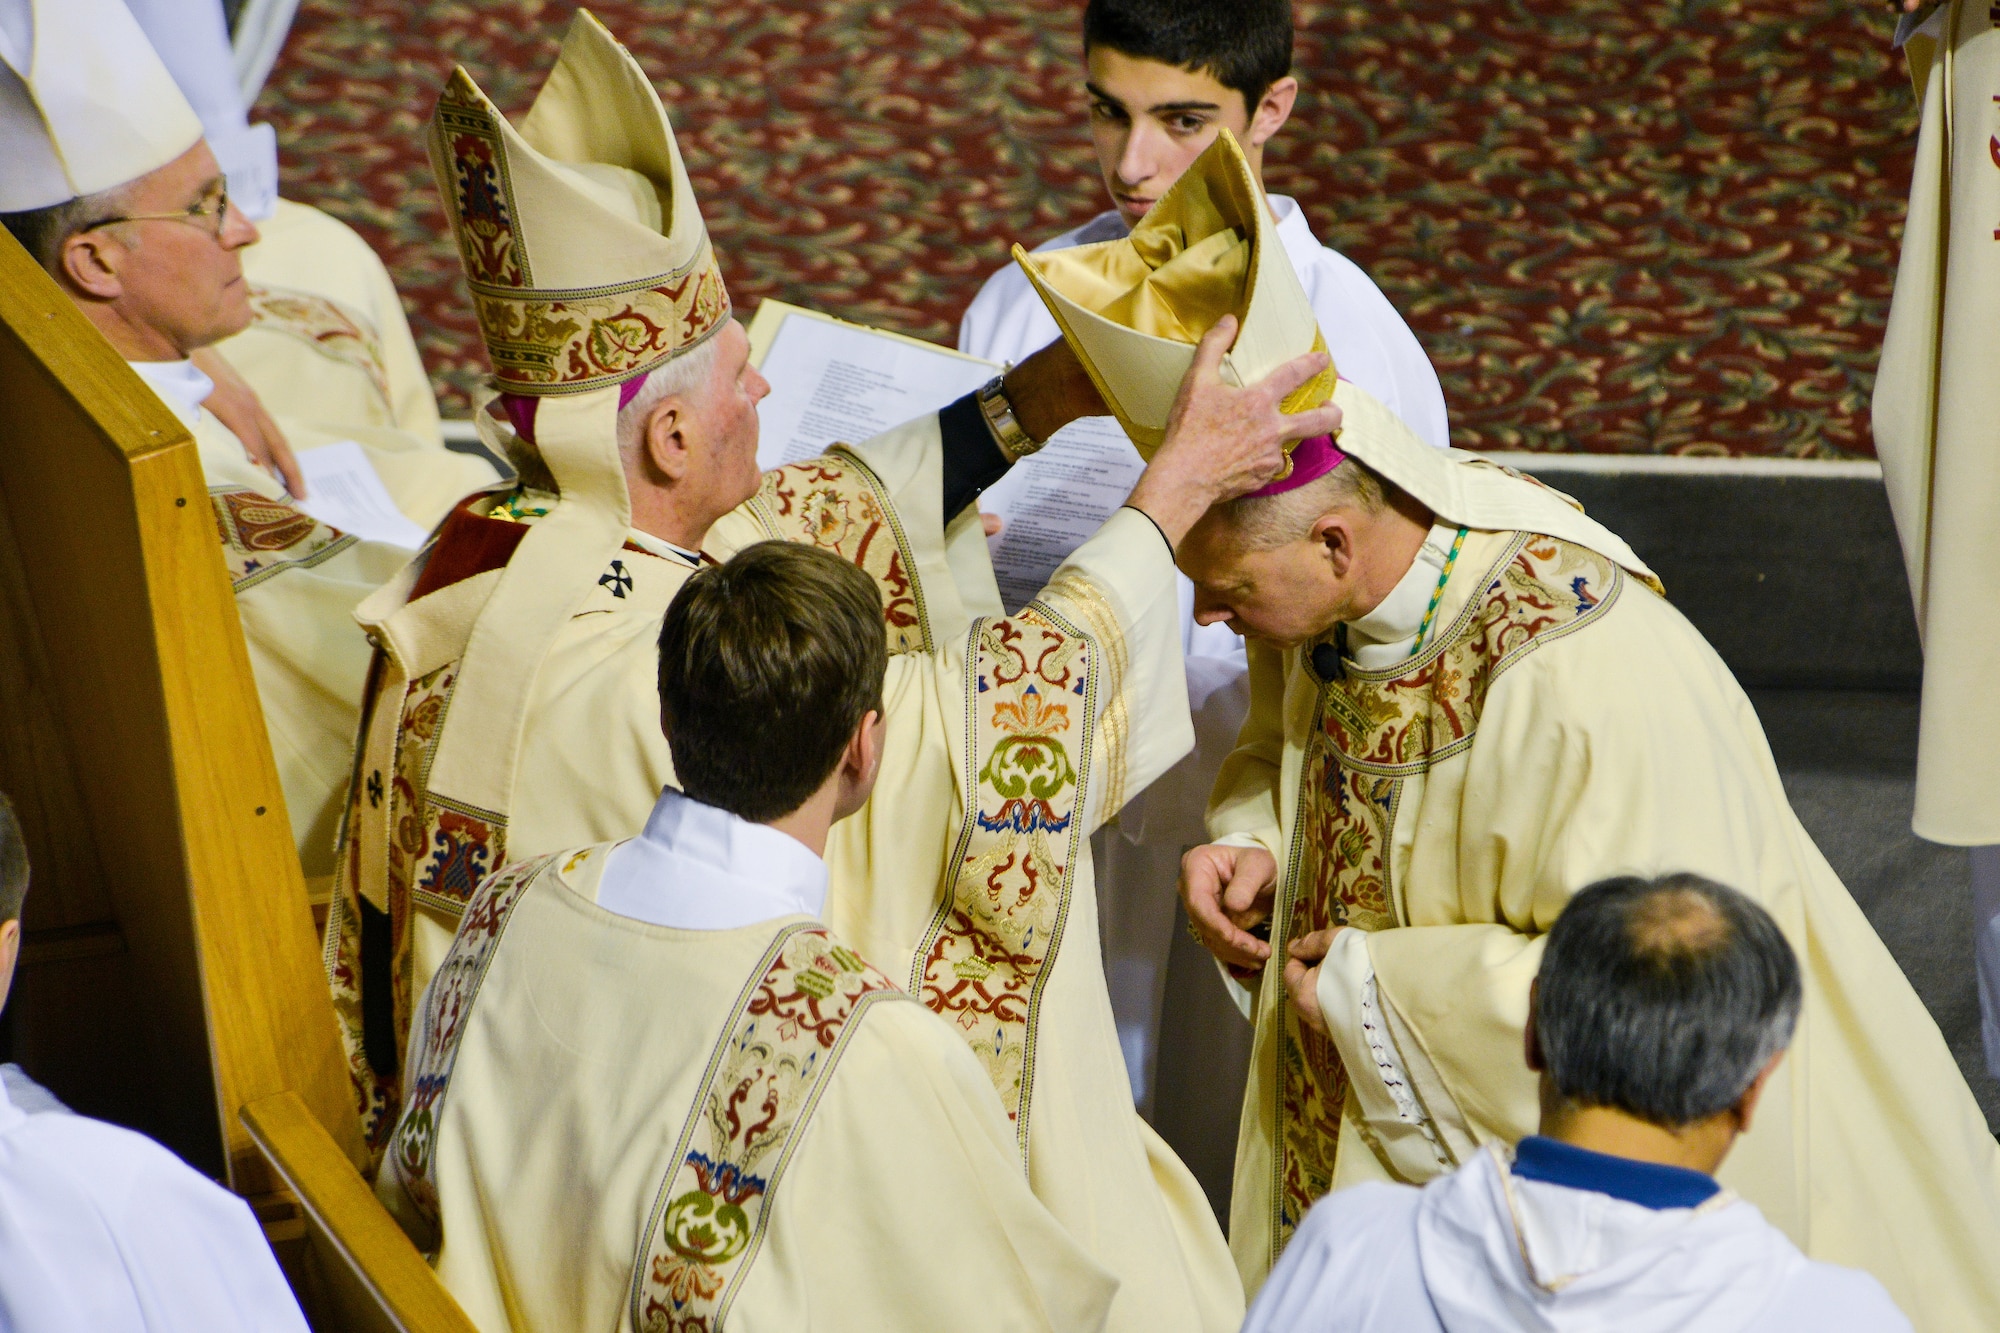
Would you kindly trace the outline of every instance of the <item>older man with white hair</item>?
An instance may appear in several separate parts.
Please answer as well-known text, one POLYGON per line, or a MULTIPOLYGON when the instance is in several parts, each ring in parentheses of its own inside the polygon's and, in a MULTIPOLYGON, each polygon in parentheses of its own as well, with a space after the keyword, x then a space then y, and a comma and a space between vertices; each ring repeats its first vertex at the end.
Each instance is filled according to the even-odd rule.
MULTIPOLYGON (((203 404, 214 384, 192 357, 251 323, 251 305, 240 256, 258 232, 229 201, 226 181, 195 115, 120 0, 0 0, 0 222, 53 278, 86 318, 195 435, 299 852, 308 876, 330 875, 335 830, 368 662, 368 646, 351 616, 357 602, 392 575, 410 553, 339 531, 296 507, 297 473, 279 481, 267 440, 256 454, 203 404)), ((491 466, 384 430, 363 439, 409 517, 428 524, 462 494, 493 479, 491 466)))
POLYGON ((952 1026, 992 1081, 1030 1187, 1090 1258, 1119 1279, 1110 1328, 1224 1330, 1240 1323, 1243 1296, 1214 1217, 1193 1177, 1132 1110, 1097 946, 1087 835, 1190 744, 1171 547, 1213 500, 1252 488, 1281 465, 1283 440, 1337 425, 1337 411, 1280 409, 1291 390, 1325 370, 1325 356, 1283 356, 1231 385, 1220 373, 1230 328, 1217 328, 1191 372, 1148 470, 1119 509, 1020 614, 973 616, 967 587, 993 584, 973 496, 1070 419, 1103 409, 1083 370, 1059 344, 945 408, 873 439, 758 476, 756 404, 767 388, 749 357, 665 110, 642 69, 588 12, 579 13, 531 110, 516 125, 459 69, 443 89, 430 122, 433 159, 511 431, 487 418, 521 474, 513 491, 476 496, 456 508, 428 553, 361 610, 381 646, 328 938, 329 975, 370 1134, 379 1144, 401 1100, 431 1097, 439 1084, 403 1060, 413 1004, 453 943, 497 928, 473 894, 502 863, 638 834, 676 769, 660 724, 658 636, 672 597, 702 564, 771 538, 826 548, 865 571, 880 590, 887 647, 881 775, 868 804, 831 830, 825 922, 952 1026))

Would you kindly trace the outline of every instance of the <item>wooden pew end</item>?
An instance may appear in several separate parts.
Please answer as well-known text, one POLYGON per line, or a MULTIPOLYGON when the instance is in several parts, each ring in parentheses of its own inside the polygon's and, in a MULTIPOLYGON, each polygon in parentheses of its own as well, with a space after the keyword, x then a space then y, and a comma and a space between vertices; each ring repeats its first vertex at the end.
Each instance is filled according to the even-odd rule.
POLYGON ((305 1224, 304 1248, 276 1244, 306 1313, 316 1329, 365 1330, 369 1333, 477 1333, 473 1325, 349 1159, 295 1092, 287 1091, 245 1104, 240 1117, 256 1146, 300 1202, 305 1224))

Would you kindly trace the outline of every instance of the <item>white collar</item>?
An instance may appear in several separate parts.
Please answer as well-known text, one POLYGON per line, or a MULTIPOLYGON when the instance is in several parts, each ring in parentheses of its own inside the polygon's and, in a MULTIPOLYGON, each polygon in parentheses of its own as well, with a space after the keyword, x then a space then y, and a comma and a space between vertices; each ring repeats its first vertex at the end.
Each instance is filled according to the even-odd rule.
POLYGON ((1413 563, 1387 596, 1370 612, 1348 623, 1347 647, 1357 666, 1369 671, 1387 668, 1413 655, 1418 633, 1457 534, 1456 527, 1438 523, 1429 531, 1413 563))
POLYGON ((195 429, 200 416, 201 406, 214 390, 214 382, 189 359, 176 361, 127 362, 190 431, 195 429))
POLYGON ((1313 232, 1301 208, 1292 197, 1272 195, 1268 197, 1276 222, 1274 231, 1301 276, 1324 248, 1313 232))
POLYGON ((671 787, 663 790, 640 835, 613 848, 597 889, 597 905, 616 914, 660 925, 691 930, 728 930, 788 915, 820 916, 829 880, 825 862, 790 835, 691 799, 671 787))
POLYGON ((663 558, 678 560, 698 568, 703 563, 700 555, 649 533, 633 528, 628 533, 629 539, 647 552, 663 558))

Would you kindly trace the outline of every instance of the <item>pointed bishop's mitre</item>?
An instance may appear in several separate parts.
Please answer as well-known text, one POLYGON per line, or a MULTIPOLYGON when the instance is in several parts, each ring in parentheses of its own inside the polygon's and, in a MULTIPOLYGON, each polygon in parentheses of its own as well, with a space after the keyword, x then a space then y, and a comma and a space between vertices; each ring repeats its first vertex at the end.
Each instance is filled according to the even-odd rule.
POLYGON ((432 163, 454 232, 498 385, 503 392, 542 396, 582 393, 631 379, 700 344, 730 319, 730 302, 669 121, 655 89, 632 57, 588 11, 579 10, 541 92, 517 130, 460 67, 454 71, 434 110, 430 135, 432 163))
POLYGON ((202 138, 202 126, 132 15, 119 0, 0 0, 0 213, 45 208, 131 182, 179 158, 202 138))
MULTIPOLYGON (((1290 359, 1325 347, 1315 314, 1275 232, 1266 198, 1232 134, 1225 129, 1124 239, 1039 253, 1014 248, 1017 259, 1123 428, 1148 458, 1160 442, 1180 384, 1192 362, 1195 342, 1223 315, 1236 315, 1241 328, 1220 372, 1227 383, 1253 384, 1290 359)), ((1285 399, 1286 412, 1306 411, 1332 399, 1336 377, 1332 367, 1285 399)))

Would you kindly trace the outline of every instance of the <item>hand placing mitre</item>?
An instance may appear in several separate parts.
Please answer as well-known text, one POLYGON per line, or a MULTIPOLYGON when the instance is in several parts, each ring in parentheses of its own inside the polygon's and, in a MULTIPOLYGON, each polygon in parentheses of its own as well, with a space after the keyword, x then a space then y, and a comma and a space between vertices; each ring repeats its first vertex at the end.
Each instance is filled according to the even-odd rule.
POLYGON ((220 353, 209 347, 194 352, 192 358, 195 365, 214 382, 215 389, 202 405, 235 434, 251 461, 279 479, 294 499, 307 498, 303 474, 290 445, 252 387, 220 353))
POLYGON ((1290 415, 1280 410, 1283 399, 1332 364, 1326 352, 1308 353, 1283 364, 1255 385, 1239 388, 1222 381, 1219 367, 1239 328, 1234 316, 1224 316, 1202 338, 1169 416, 1162 442, 1126 503, 1151 517, 1174 547, 1212 505, 1244 495, 1267 483, 1283 467, 1285 442, 1337 432, 1342 419, 1341 408, 1331 404, 1290 415))
POLYGON ((1271 952, 1269 944, 1253 932, 1270 920, 1278 874, 1275 858, 1265 848, 1211 844, 1193 848, 1183 856, 1180 889, 1192 936, 1240 981, 1249 982, 1259 976, 1271 952))

